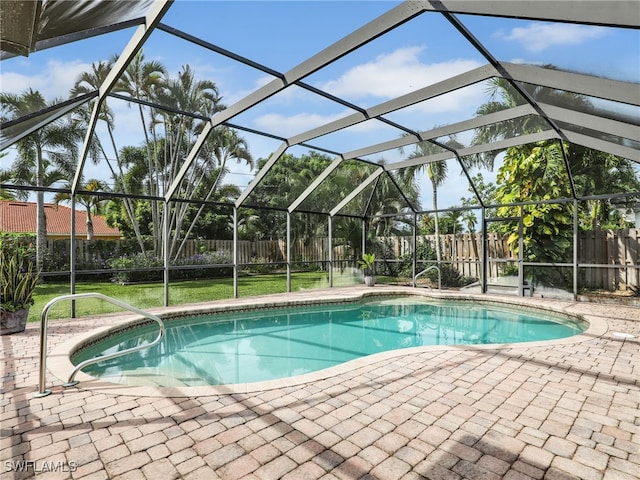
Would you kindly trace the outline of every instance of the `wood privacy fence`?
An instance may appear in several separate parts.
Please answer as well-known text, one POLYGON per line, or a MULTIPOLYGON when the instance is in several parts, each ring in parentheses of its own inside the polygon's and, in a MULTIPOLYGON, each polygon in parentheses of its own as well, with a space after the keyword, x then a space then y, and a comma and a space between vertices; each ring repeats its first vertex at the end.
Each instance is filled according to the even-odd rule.
MULTIPOLYGON (((578 233, 578 262, 581 266, 579 270, 579 286, 593 289, 626 290, 628 286, 640 287, 640 229, 624 229, 622 230, 604 230, 582 231, 578 233)), ((442 260, 451 262, 462 275, 473 277, 480 277, 482 239, 480 234, 441 235, 442 260)), ((517 259, 517 254, 509 248, 505 237, 496 233, 487 233, 488 259, 517 259)), ((412 253, 413 237, 394 237, 385 240, 393 245, 395 257, 412 253)), ((500 276, 500 270, 505 266, 505 262, 494 261, 489 263, 488 277, 500 276)), ((435 246, 435 236, 418 237, 418 241, 427 241, 435 246)), ((564 262, 572 265, 572 253, 564 262)))
MULTIPOLYGON (((286 240, 267 240, 265 241, 238 241, 238 261, 242 264, 275 262, 284 261, 287 255, 286 240)), ((292 260, 297 262, 328 261, 328 238, 323 237, 306 240, 294 241, 291 248, 292 260)), ((233 251, 233 240, 201 240, 187 243, 181 253, 181 257, 190 257, 202 251, 224 251, 231 255, 233 251)), ((334 246, 334 259, 344 259, 345 246, 334 246)))
POLYGON ((624 230, 598 230, 581 232, 579 236, 578 255, 578 263, 592 266, 580 268, 580 276, 586 287, 609 290, 626 290, 628 286, 640 287, 640 229, 626 229, 624 230))
MULTIPOLYGON (((583 265, 579 271, 580 286, 609 290, 626 289, 627 285, 640 286, 640 229, 583 231, 579 233, 578 262, 583 265)), ((442 260, 450 262, 462 275, 479 278, 482 250, 482 238, 480 234, 441 235, 442 260)), ((282 240, 265 241, 238 241, 239 264, 278 262, 286 260, 286 242, 282 240)), ((291 245, 292 261, 297 262, 315 262, 328 260, 328 238, 319 237, 313 239, 296 241, 291 245)), ((231 260, 234 243, 230 240, 195 240, 186 243, 182 256, 190 257, 204 251, 225 251, 231 260)), ((386 244, 389 260, 396 260, 413 253, 413 236, 378 238, 379 242, 386 244)), ((492 232, 487 235, 488 258, 493 259, 517 259, 517 254, 510 250, 504 236, 492 232)), ((95 248, 90 248, 87 241, 77 240, 77 259, 86 259, 96 254, 95 248)), ((354 260, 347 245, 336 245, 333 250, 333 260, 354 260)), ((490 262, 488 276, 498 276, 505 262, 490 262)), ((418 236, 418 242, 428 242, 435 246, 435 236, 418 236)), ((564 262, 572 264, 572 255, 564 262)), ((107 242, 114 245, 113 250, 118 246, 117 242, 107 242)), ((337 238, 333 243, 341 243, 337 238)))

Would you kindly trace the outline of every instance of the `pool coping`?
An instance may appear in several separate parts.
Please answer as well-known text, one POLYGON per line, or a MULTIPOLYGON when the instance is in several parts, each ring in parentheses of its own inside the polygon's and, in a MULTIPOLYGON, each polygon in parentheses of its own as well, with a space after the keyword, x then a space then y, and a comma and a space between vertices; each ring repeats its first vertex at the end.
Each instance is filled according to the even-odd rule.
MULTIPOLYGON (((260 382, 210 386, 168 387, 129 385, 103 381, 80 371, 76 376, 79 385, 68 388, 87 389, 109 394, 142 397, 198 397, 253 393, 312 383, 377 363, 403 356, 446 350, 473 351, 482 350, 497 350, 516 347, 530 349, 579 343, 605 334, 608 330, 608 323, 598 316, 585 313, 579 306, 583 306, 583 302, 572 302, 561 300, 483 294, 468 294, 457 292, 443 292, 407 287, 377 286, 365 291, 361 290, 346 291, 316 290, 217 301, 199 304, 150 309, 149 312, 164 318, 188 315, 196 315, 215 312, 225 312, 300 305, 357 301, 368 297, 399 295, 413 295, 436 299, 471 301, 505 306, 531 308, 569 316, 588 323, 588 328, 582 333, 562 339, 502 344, 411 347, 368 355, 325 369, 296 376, 260 382)), ((65 341, 53 348, 48 357, 47 364, 49 373, 60 383, 66 382, 74 367, 70 360, 70 355, 77 347, 105 334, 140 319, 140 315, 126 314, 101 316, 107 325, 94 329, 65 341)))

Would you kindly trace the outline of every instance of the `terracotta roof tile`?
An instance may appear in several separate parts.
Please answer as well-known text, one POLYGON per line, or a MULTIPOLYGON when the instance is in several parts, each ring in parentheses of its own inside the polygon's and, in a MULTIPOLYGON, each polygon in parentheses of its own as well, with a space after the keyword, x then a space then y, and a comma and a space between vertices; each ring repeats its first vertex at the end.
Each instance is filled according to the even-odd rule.
MULTIPOLYGON (((36 233, 36 203, 32 202, 6 201, 0 201, 0 231, 16 233, 36 233)), ((70 235, 71 230, 70 225, 71 209, 65 206, 52 204, 45 204, 45 213, 47 221, 47 234, 52 235, 70 235)), ((95 236, 120 238, 120 230, 108 226, 103 216, 92 216, 94 232, 95 236)), ((75 219, 77 236, 86 236, 87 232, 86 221, 86 212, 76 210, 75 219)))

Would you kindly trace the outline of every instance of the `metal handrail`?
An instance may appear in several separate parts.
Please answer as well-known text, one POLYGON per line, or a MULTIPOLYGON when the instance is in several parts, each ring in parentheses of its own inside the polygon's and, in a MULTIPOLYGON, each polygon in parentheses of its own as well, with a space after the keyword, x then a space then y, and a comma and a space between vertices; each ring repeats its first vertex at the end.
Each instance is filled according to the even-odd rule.
POLYGON ((158 317, 121 301, 100 293, 83 293, 79 294, 70 294, 57 297, 48 302, 43 309, 41 317, 40 360, 39 385, 39 391, 33 395, 37 398, 49 395, 51 391, 46 389, 46 373, 47 339, 48 315, 52 306, 64 300, 75 300, 81 298, 99 298, 122 308, 141 315, 157 322, 160 328, 159 333, 155 340, 148 344, 142 345, 110 354, 101 356, 86 360, 77 365, 72 372, 67 382, 63 384, 65 387, 77 385, 78 381, 74 380, 76 374, 83 368, 89 365, 152 347, 161 341, 165 330, 164 322, 158 317))
MULTIPOLYGON (((438 271, 439 281, 439 285, 441 285, 441 271, 439 266, 435 265, 431 265, 414 276, 414 287, 416 284, 416 280, 417 282, 418 277, 424 274, 433 269, 435 269, 438 271)), ((429 288, 431 288, 430 285, 429 288)))

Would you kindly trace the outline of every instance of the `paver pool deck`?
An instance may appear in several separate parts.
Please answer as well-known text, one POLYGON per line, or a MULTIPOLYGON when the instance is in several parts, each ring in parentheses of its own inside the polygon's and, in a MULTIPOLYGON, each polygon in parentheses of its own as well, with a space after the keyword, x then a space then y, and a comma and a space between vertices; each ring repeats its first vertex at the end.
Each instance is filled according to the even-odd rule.
MULTIPOLYGON (((39 324, 30 324, 24 333, 0 337, 3 365, 0 405, 0 478, 147 479, 400 479, 640 479, 640 308, 629 306, 485 295, 479 299, 538 306, 582 316, 592 324, 584 334, 564 340, 492 346, 424 347, 367 357, 342 367, 293 381, 266 382, 258 386, 161 388, 114 386, 79 374, 80 384, 69 388, 61 387, 69 374, 66 345, 99 328, 124 322, 125 315, 50 321, 48 343, 51 354, 46 383, 52 394, 34 399, 39 377, 39 324)), ((402 292, 415 293, 415 289, 378 286, 325 289, 275 296, 234 299, 211 304, 226 308, 275 301, 354 297, 364 292, 402 292)), ((170 308, 152 312, 176 311, 170 308)))

